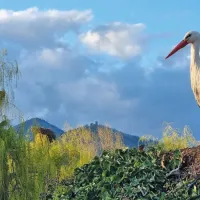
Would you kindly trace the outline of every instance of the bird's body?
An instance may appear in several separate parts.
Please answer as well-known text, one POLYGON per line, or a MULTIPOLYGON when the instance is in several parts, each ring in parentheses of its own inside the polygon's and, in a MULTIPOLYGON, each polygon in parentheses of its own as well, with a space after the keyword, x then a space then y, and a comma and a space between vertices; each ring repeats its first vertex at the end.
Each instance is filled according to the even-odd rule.
POLYGON ((182 48, 186 46, 187 44, 191 44, 191 48, 190 65, 190 76, 191 86, 194 96, 199 107, 200 107, 200 58, 199 54, 200 42, 200 33, 199 33, 195 31, 191 31, 187 33, 186 34, 184 38, 169 54, 166 58, 170 57, 172 55, 182 48))
POLYGON ((191 87, 193 91, 195 98, 199 107, 200 107, 200 71, 199 54, 199 43, 193 43, 195 44, 191 44, 191 50, 190 67, 190 75, 191 87))

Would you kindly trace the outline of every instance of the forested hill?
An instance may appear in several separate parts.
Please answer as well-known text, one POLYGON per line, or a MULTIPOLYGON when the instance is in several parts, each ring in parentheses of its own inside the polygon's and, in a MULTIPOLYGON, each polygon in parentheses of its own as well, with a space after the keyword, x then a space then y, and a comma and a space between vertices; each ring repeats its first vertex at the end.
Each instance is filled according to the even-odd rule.
MULTIPOLYGON (((56 135, 57 138, 63 134, 64 132, 63 130, 57 127, 42 119, 38 118, 32 118, 22 123, 24 124, 19 124, 14 127, 16 128, 14 129, 19 130, 21 126, 26 135, 29 131, 30 131, 32 126, 36 126, 52 130, 56 135)), ((140 137, 124 133, 113 128, 108 128, 114 133, 118 133, 122 135, 124 143, 127 147, 132 147, 137 146, 139 138, 140 137)), ((93 133, 97 133, 97 130, 100 128, 106 128, 106 126, 99 124, 97 123, 99 122, 94 122, 96 123, 91 123, 88 125, 83 126, 86 128, 89 128, 93 133)))

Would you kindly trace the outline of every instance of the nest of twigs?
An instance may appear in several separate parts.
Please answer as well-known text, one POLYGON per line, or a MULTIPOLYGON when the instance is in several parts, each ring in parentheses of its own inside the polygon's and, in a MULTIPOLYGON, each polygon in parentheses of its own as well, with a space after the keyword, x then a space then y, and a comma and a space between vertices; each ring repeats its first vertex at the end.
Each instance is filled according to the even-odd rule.
MULTIPOLYGON (((200 144, 199 146, 190 148, 181 149, 180 151, 181 153, 180 164, 176 170, 175 169, 175 174, 178 174, 182 180, 183 179, 185 178, 190 179, 200 177, 200 144)), ((168 153, 164 153, 162 156, 161 164, 164 169, 168 162, 174 158, 174 152, 166 152, 168 153)))

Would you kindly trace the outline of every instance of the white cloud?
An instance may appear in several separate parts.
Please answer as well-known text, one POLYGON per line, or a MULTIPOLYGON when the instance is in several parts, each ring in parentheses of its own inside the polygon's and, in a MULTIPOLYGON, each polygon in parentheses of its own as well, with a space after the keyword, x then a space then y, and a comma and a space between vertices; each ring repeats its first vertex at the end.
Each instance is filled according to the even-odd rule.
POLYGON ((0 36, 1 40, 11 42, 15 42, 21 45, 37 46, 37 47, 46 45, 50 45, 55 42, 55 40, 59 41, 60 37, 63 37, 68 31, 72 31, 77 32, 82 25, 89 22, 93 18, 91 10, 78 11, 78 10, 61 11, 53 9, 51 10, 46 10, 42 11, 35 7, 24 10, 20 11, 7 10, 3 9, 0 10, 0 36))
POLYGON ((138 24, 130 24, 118 22, 115 22, 110 24, 98 27, 98 28, 89 31, 80 35, 80 39, 82 43, 88 46, 89 48, 98 52, 104 52, 110 54, 108 55, 116 56, 124 58, 129 58, 133 56, 137 56, 141 54, 145 45, 146 38, 143 32, 145 28, 145 25, 140 23, 138 24))

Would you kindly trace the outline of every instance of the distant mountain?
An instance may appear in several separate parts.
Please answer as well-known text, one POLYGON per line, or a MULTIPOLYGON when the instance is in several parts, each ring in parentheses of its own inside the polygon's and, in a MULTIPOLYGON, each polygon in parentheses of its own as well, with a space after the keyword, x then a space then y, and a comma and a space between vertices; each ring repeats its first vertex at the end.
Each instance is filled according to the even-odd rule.
POLYGON ((19 130, 23 130, 26 135, 27 133, 31 132, 31 127, 33 126, 37 126, 43 128, 49 129, 55 133, 57 138, 58 137, 61 136, 64 132, 64 131, 53 125, 42 119, 38 118, 32 118, 26 121, 21 124, 19 124, 13 127, 18 131, 19 130))
MULTIPOLYGON (((138 145, 139 137, 137 136, 132 135, 124 133, 113 128, 110 128, 110 130, 114 133, 118 133, 122 135, 124 144, 126 144, 124 145, 130 148, 133 147, 137 147, 138 145)), ((100 128, 106 128, 106 126, 99 124, 98 124, 97 120, 95 123, 91 123, 90 125, 86 125, 83 127, 89 128, 92 132, 97 133, 99 127, 100 128)))
MULTIPOLYGON (((14 127, 17 131, 21 129, 21 127, 25 134, 30 133, 31 133, 31 127, 33 126, 37 126, 43 128, 49 129, 55 133, 57 138, 61 136, 64 132, 64 131, 53 125, 42 119, 38 118, 31 118, 23 123, 15 126, 14 127)), ((132 148, 130 147, 135 147, 138 145, 139 137, 137 136, 132 135, 124 133, 113 128, 110 128, 113 133, 118 133, 122 135, 124 143, 127 147, 132 148)), ((89 128, 91 132, 96 133, 97 133, 98 128, 105 128, 106 126, 99 124, 97 122, 93 123, 89 124, 91 125, 86 125, 83 127, 88 128, 89 128)))

